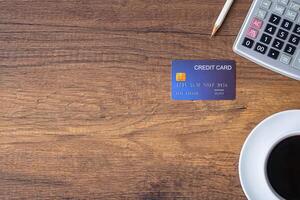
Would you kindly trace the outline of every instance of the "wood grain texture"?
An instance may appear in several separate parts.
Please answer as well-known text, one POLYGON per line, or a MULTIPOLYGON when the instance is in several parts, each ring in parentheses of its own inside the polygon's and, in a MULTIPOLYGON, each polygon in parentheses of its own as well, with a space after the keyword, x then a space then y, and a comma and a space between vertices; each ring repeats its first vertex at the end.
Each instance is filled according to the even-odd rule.
POLYGON ((237 168, 240 149, 246 137, 254 126, 267 116, 280 111, 300 108, 300 83, 262 68, 232 53, 233 42, 243 21, 251 2, 247 0, 236 1, 223 27, 213 40, 208 40, 213 22, 223 5, 223 0, 43 0, 0 0, 0 191, 0 199, 142 199, 147 200, 176 199, 245 199, 239 183, 237 168), (190 101, 178 102, 170 100, 170 63, 172 59, 234 59, 237 63, 237 101, 190 101))

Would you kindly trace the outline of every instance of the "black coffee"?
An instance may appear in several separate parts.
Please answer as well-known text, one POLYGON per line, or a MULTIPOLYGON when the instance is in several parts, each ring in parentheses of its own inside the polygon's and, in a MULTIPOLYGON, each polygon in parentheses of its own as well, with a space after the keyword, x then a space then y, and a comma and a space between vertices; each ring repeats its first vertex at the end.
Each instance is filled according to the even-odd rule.
POLYGON ((300 200, 300 136, 294 136, 286 139, 277 144, 271 152, 268 159, 267 164, 267 175, 270 183, 274 190, 282 197, 288 200, 300 200))

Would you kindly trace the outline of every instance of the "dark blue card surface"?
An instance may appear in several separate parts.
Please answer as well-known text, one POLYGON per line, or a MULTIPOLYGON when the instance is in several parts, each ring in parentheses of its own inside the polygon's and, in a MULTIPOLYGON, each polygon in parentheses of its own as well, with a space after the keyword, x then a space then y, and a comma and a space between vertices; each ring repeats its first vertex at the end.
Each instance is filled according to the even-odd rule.
POLYGON ((172 63, 172 99, 175 100, 234 100, 236 97, 236 70, 235 61, 229 60, 174 60, 172 63))

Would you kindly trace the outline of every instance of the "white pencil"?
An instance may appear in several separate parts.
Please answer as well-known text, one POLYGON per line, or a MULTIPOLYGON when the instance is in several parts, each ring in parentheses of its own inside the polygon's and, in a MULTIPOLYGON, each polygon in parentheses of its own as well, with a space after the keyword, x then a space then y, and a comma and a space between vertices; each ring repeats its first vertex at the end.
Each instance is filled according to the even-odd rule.
POLYGON ((212 38, 221 26, 226 17, 226 16, 228 13, 234 1, 235 0, 227 0, 224 6, 215 23, 211 34, 211 36, 212 38))

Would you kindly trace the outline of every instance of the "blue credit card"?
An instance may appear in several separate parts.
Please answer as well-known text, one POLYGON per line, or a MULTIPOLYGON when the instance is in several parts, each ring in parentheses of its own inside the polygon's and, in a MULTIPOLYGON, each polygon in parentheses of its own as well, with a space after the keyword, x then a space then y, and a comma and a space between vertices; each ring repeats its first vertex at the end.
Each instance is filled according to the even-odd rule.
POLYGON ((235 61, 229 60, 174 60, 172 63, 172 99, 175 100, 234 100, 236 97, 236 70, 235 61))

